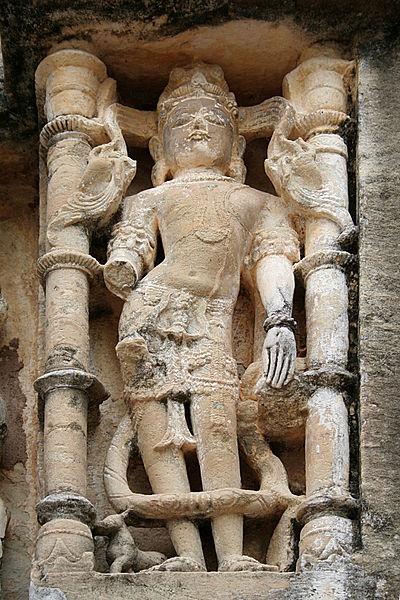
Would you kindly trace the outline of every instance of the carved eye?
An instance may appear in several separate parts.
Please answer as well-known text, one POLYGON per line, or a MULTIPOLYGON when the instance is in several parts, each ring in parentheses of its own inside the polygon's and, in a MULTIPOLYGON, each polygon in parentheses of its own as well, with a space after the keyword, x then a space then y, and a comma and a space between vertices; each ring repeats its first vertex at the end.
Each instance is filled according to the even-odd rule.
POLYGON ((192 115, 188 113, 184 113, 180 115, 175 119, 175 121, 173 127, 180 127, 186 125, 191 122, 193 115, 192 115))
POLYGON ((224 117, 216 112, 209 112, 204 115, 204 117, 207 122, 221 126, 225 126, 226 123, 224 117))

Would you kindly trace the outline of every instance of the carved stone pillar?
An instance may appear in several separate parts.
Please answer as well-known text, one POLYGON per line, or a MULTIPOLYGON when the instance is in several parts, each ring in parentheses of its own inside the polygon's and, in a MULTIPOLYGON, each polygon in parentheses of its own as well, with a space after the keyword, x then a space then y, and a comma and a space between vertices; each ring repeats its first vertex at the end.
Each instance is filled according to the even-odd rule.
MULTIPOLYGON (((352 377, 346 372, 348 345, 348 293, 345 269, 353 257, 340 249, 339 235, 351 225, 348 209, 346 146, 339 134, 339 126, 346 120, 347 96, 345 77, 351 67, 351 63, 340 59, 327 49, 317 48, 306 54, 298 67, 285 77, 283 94, 293 104, 297 113, 293 138, 302 138, 311 157, 309 189, 319 195, 319 212, 311 209, 305 216, 305 257, 296 268, 302 274, 306 289, 307 369, 315 374, 317 388, 308 400, 305 447, 306 457, 306 499, 299 512, 299 519, 303 527, 300 539, 300 565, 304 566, 315 561, 349 556, 352 544, 352 528, 348 513, 353 505, 348 489, 349 481, 349 443, 347 410, 343 396, 343 386, 352 377)), ((305 196, 310 190, 304 189, 305 196)))
POLYGON ((101 272, 101 265, 89 255, 90 235, 94 226, 104 224, 116 209, 135 172, 135 165, 126 155, 126 148, 108 109, 115 100, 115 83, 107 77, 105 65, 93 55, 75 50, 62 50, 44 59, 37 69, 36 78, 39 115, 47 121, 40 135, 41 149, 47 165, 46 230, 46 253, 39 259, 38 270, 46 292, 45 373, 36 380, 35 387, 44 406, 44 478, 45 498, 40 501, 37 508, 39 521, 43 526, 39 532, 36 548, 36 562, 42 573, 64 570, 73 571, 91 570, 93 566, 93 543, 90 529, 96 510, 86 498, 87 472, 87 416, 91 403, 99 403, 108 396, 95 376, 88 372, 89 354, 89 279, 101 272))

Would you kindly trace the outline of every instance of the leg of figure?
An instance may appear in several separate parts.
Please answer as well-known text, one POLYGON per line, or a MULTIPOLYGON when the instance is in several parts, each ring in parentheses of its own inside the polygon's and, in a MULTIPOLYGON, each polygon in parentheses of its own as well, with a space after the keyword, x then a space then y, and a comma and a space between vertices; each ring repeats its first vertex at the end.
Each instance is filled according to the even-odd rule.
MULTIPOLYGON (((197 438, 197 449, 202 479, 203 489, 208 490, 227 488, 240 488, 241 484, 239 460, 236 433, 236 400, 234 396, 224 395, 224 391, 218 390, 212 395, 205 395, 193 397, 191 404, 191 415, 194 431, 197 438)), ((212 525, 217 557, 220 564, 232 558, 242 555, 243 537, 243 517, 239 515, 232 515, 228 514, 214 518, 212 525)))
MULTIPOLYGON (((213 391, 212 395, 198 395, 192 398, 191 405, 191 415, 193 427, 197 440, 197 451, 204 490, 210 490, 226 488, 241 488, 240 466, 237 439, 236 414, 236 407, 237 399, 234 393, 222 388, 213 391)), ((212 525, 215 547, 220 571, 268 570, 277 570, 277 567, 259 563, 256 559, 243 555, 243 516, 235 514, 226 514, 213 519, 212 525)))
MULTIPOLYGON (((155 447, 163 437, 167 428, 167 413, 165 404, 154 401, 149 401, 143 407, 142 413, 137 427, 139 448, 145 468, 147 474, 154 493, 185 493, 190 492, 190 486, 188 480, 185 461, 182 451, 175 447, 168 447, 156 450, 155 447)), ((196 526, 186 519, 178 519, 172 521, 168 521, 167 526, 172 542, 179 557, 186 557, 198 564, 201 568, 205 568, 204 559, 199 532, 196 526)), ((175 561, 176 566, 175 570, 179 570, 179 561, 175 561)), ((181 570, 185 570, 183 561, 181 570)))
POLYGON ((258 414, 258 403, 253 400, 240 400, 237 412, 237 421, 238 439, 240 447, 244 454, 248 463, 257 475, 260 482, 260 489, 276 490, 284 497, 291 501, 295 501, 295 496, 290 492, 289 487, 287 473, 282 461, 273 453, 266 439, 259 429, 257 424, 258 414))

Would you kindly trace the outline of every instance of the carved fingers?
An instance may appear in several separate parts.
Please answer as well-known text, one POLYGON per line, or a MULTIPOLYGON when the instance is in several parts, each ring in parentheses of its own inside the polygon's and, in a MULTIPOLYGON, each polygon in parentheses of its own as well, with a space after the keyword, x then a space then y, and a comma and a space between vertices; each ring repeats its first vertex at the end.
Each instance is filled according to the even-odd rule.
POLYGON ((289 328, 282 326, 277 326, 268 330, 263 347, 263 365, 266 382, 274 388, 280 388, 288 383, 292 378, 294 373, 296 356, 296 345, 293 332, 289 328))

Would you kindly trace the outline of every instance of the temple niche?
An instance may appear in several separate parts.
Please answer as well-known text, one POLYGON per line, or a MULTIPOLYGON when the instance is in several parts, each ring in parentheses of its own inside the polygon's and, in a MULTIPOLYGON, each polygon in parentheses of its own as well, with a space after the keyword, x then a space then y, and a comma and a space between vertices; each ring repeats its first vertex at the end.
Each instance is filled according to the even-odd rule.
POLYGON ((346 250, 355 230, 348 208, 346 148, 339 131, 346 121, 353 65, 329 45, 315 45, 304 51, 296 68, 284 76, 283 93, 252 106, 239 107, 220 66, 199 62, 173 69, 153 113, 118 104, 116 82, 107 76, 106 67, 94 54, 72 49, 59 50, 42 61, 36 73, 38 106, 46 122, 41 133, 42 157, 46 171, 44 248, 37 267, 45 289, 45 371, 35 383, 44 411, 44 497, 38 503, 39 529, 34 566, 36 578, 46 578, 51 572, 96 570, 97 553, 91 537, 106 538, 106 560, 111 572, 288 572, 310 568, 317 562, 344 563, 351 561, 353 531, 352 518, 358 504, 349 491, 349 442, 346 400, 356 375, 347 370, 348 338, 348 279, 354 257, 346 250), (91 414, 107 397, 100 364, 97 377, 89 368, 92 341, 90 331, 91 278, 99 295, 108 297, 101 278, 112 295, 123 301, 116 352, 120 364, 126 415, 122 417, 105 456, 104 481, 106 496, 116 513, 99 518, 90 499, 85 436, 91 414), (271 193, 246 184, 245 146, 248 139, 263 139, 268 151, 264 166, 271 193), (151 174, 152 186, 137 193, 129 190, 139 164, 129 156, 126 139, 134 146, 148 146, 154 163, 151 174), (99 230, 109 242, 104 267, 92 248, 99 230), (147 526, 147 551, 136 544, 134 527, 147 526), (295 273, 300 291, 294 307, 295 273), (162 535, 152 536, 152 529, 162 527, 162 535), (301 324, 296 342, 296 314, 301 324))
MULTIPOLYGON (((230 599, 379 599, 387 591, 382 566, 375 573, 370 531, 385 527, 385 506, 374 515, 366 451, 377 439, 370 419, 365 356, 369 350, 366 271, 365 239, 361 195, 368 178, 365 148, 356 155, 356 144, 362 145, 368 111, 362 112, 367 69, 353 34, 335 34, 335 26, 309 27, 289 19, 223 19, 218 23, 163 31, 162 16, 140 23, 131 15, 125 30, 105 13, 92 21, 60 19, 29 65, 37 112, 38 203, 32 218, 27 204, 29 178, 17 193, 12 238, 21 222, 27 246, 19 239, 15 254, 20 280, 6 267, 0 274, 4 299, 4 364, 11 365, 28 397, 21 425, 13 417, 12 401, 17 387, 0 389, 4 444, 3 461, 4 480, 0 481, 0 538, 4 538, 3 585, 6 600, 23 597, 11 581, 18 568, 10 550, 19 553, 30 582, 30 598, 215 598, 230 599), (19 324, 18 302, 29 287, 31 329, 19 324), (24 470, 12 464, 12 438, 25 440, 24 453, 15 452, 24 470), (13 515, 13 500, 19 512, 24 505, 27 516, 13 515)), ((9 158, 22 172, 29 159, 9 158)), ((8 258, 14 246, 5 240, 8 258)))

